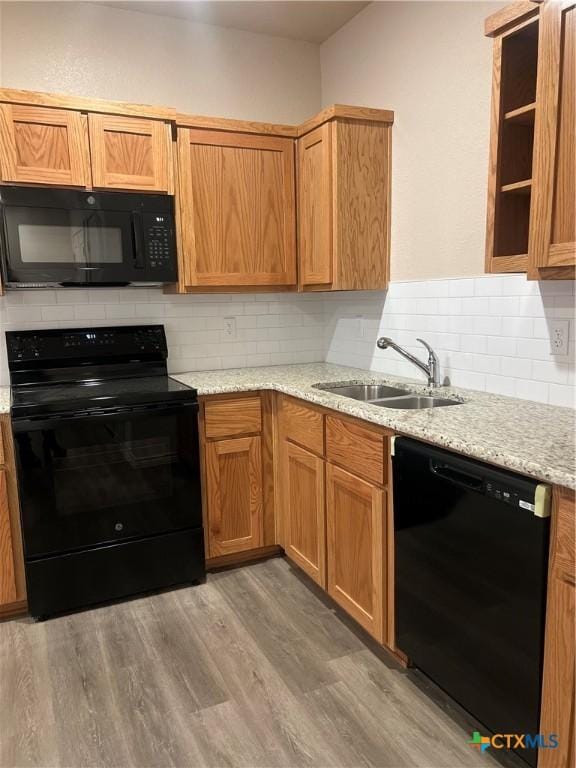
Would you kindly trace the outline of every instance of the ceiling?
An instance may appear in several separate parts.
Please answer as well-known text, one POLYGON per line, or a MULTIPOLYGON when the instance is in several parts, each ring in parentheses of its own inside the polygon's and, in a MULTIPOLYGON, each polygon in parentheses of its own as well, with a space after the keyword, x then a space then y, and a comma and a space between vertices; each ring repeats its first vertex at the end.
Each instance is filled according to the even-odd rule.
POLYGON ((232 2, 225 0, 186 0, 134 0, 122 2, 99 0, 100 4, 112 7, 156 15, 168 16, 196 22, 317 43, 323 42, 366 6, 369 2, 324 0, 320 1, 294 0, 287 2, 283 0, 262 0, 258 2, 239 0, 232 2))

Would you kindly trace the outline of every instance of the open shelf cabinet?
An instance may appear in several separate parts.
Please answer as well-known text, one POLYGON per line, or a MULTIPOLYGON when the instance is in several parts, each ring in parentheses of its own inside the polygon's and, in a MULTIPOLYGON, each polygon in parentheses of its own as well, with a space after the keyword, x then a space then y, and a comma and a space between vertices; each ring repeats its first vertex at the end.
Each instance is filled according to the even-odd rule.
POLYGON ((486 248, 486 272, 526 272, 529 279, 574 279, 576 272, 575 156, 576 134, 576 0, 529 0, 510 4, 486 19, 485 33, 493 38, 492 100, 486 248))
POLYGON ((487 272, 526 271, 532 186, 532 175, 538 56, 539 18, 534 16, 496 38, 494 45, 494 65, 491 156, 490 163, 487 246, 487 272))

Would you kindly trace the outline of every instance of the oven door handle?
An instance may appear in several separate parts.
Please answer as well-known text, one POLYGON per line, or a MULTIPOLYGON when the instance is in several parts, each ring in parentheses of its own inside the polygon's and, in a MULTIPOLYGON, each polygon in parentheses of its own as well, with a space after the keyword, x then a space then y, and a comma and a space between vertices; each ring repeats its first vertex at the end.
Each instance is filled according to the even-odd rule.
POLYGON ((105 418, 112 419, 118 417, 142 417, 160 412, 166 415, 187 412, 198 412, 199 407, 197 402, 190 403, 164 404, 153 405, 104 409, 96 411, 88 411, 84 412, 55 414, 50 416, 25 417, 12 419, 13 433, 51 429, 59 424, 83 421, 90 419, 98 419, 105 418))

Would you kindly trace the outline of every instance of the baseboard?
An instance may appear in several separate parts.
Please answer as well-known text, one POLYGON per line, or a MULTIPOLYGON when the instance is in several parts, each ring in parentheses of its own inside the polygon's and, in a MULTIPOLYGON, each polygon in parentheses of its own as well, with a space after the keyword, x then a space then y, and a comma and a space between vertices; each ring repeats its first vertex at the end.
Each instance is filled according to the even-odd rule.
POLYGON ((281 555, 283 554, 283 549, 277 545, 273 545, 250 550, 206 559, 206 569, 209 571, 220 568, 238 565, 281 555))

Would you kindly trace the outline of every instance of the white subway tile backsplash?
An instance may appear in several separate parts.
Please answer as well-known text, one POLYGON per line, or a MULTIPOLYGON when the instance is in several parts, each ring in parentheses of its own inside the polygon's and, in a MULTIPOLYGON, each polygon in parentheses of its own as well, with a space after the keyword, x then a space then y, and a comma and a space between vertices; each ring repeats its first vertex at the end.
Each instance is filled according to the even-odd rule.
MULTIPOLYGON (((164 294, 160 289, 120 289, 68 290, 57 291, 11 292, 0 299, 0 322, 3 330, 38 328, 162 323, 165 327, 169 348, 169 371, 176 372, 248 366, 323 361, 326 353, 324 306, 324 295, 251 294, 177 295, 164 294), (235 317, 236 335, 233 340, 224 334, 224 317, 235 317)), ((0 384, 9 382, 4 351, 0 367, 0 384)))
POLYGON ((17 327, 20 324, 28 324, 42 321, 42 311, 41 307, 34 307, 28 305, 24 306, 9 306, 7 312, 7 316, 9 323, 17 327))
POLYGON ((73 320, 75 316, 74 307, 72 306, 63 306, 57 305, 55 306, 43 306, 41 309, 42 320, 48 323, 52 323, 58 321, 69 320, 73 320))
POLYGON ((514 396, 516 391, 515 386, 515 379, 510 376, 488 375, 487 374, 484 388, 488 391, 498 394, 509 396, 514 396))
POLYGON ((546 402, 548 401, 549 387, 548 383, 523 379, 518 379, 516 382, 515 396, 524 399, 546 402))
POLYGON ((390 335, 400 344, 424 359, 423 351, 414 341, 419 335, 433 345, 440 359, 442 378, 447 377, 453 385, 486 390, 518 397, 559 404, 568 404, 567 390, 573 388, 576 378, 574 370, 576 335, 574 281, 529 282, 524 275, 487 275, 476 278, 435 280, 391 284, 387 294, 381 294, 381 300, 371 300, 370 306, 356 294, 349 294, 345 303, 332 296, 325 303, 327 360, 350 365, 367 366, 378 372, 424 379, 418 370, 391 350, 379 351, 374 344, 378 335, 390 335), (550 353, 550 327, 555 317, 565 317, 570 319, 570 355, 556 359, 550 353), (365 337, 361 340, 353 327, 341 323, 342 318, 364 315, 365 337), (420 314, 419 309, 435 302, 437 311, 420 314))
MULTIPOLYGON (((499 315, 495 317, 483 316, 472 318, 473 322, 473 329, 474 333, 491 335, 495 336, 501 334, 502 330, 502 319, 499 315)), ((455 322, 458 323, 459 318, 455 318, 455 322)), ((463 328, 463 333, 467 330, 464 326, 463 328)))
POLYGON ((123 304, 110 304, 105 306, 105 317, 112 320, 116 319, 133 318, 135 317, 135 305, 131 304, 123 304))
POLYGON ((490 298, 488 306, 488 315, 491 317, 495 316, 506 317, 514 317, 519 315, 519 306, 520 298, 509 296, 502 297, 490 298))
MULTIPOLYGON (((33 328, 115 325, 135 323, 163 323, 169 344, 169 370, 173 372, 309 362, 325 360, 423 380, 416 368, 391 350, 377 350, 376 338, 388 334, 414 354, 425 360, 425 352, 415 339, 420 336, 433 345, 440 359, 442 378, 455 385, 562 405, 572 404, 575 380, 575 299, 573 282, 528 282, 524 275, 497 275, 468 278, 392 283, 387 292, 358 292, 299 294, 250 294, 168 295, 157 289, 122 289, 10 292, 0 300, 0 320, 3 330, 33 328), (570 319, 570 355, 561 358, 550 355, 550 327, 557 316, 570 319), (235 338, 225 334, 224 318, 235 318, 235 338)), ((5 358, 0 361, 0 383, 8 382, 5 358)))
POLYGON ((536 360, 533 364, 532 376, 534 380, 542 381, 552 383, 566 384, 568 380, 568 368, 561 365, 554 361, 540 361, 536 360))
POLYGON ((105 305, 97 304, 87 304, 85 305, 81 304, 75 306, 75 318, 78 320, 100 320, 106 318, 106 309, 105 305))
POLYGON ((548 400, 550 404, 575 408, 576 406, 575 390, 573 386, 556 384, 550 384, 549 393, 549 398, 548 400))
POLYGON ((501 373, 506 376, 529 379, 532 378, 533 366, 533 361, 529 359, 523 359, 516 357, 501 357, 501 373))
POLYGON ((533 334, 533 325, 534 321, 532 317, 506 317, 501 319, 501 333, 507 337, 511 338, 526 337, 531 337, 533 334))

